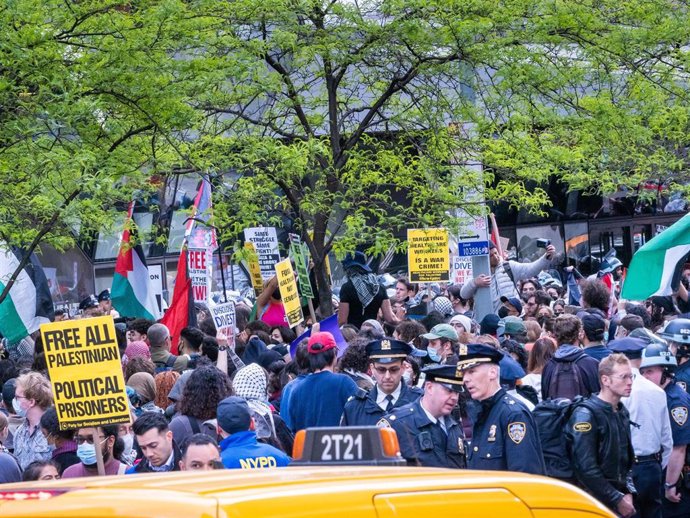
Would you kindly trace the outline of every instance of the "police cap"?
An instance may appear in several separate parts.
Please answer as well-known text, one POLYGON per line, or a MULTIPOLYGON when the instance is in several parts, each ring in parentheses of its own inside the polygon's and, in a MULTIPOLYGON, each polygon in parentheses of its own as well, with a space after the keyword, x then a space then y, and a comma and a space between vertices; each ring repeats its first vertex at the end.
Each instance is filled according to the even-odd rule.
POLYGON ((628 337, 612 340, 607 345, 608 349, 615 353, 623 353, 628 359, 640 359, 642 356, 642 352, 647 345, 646 341, 640 338, 628 337))
POLYGON ((79 305, 79 309, 82 311, 98 306, 98 299, 93 295, 89 295, 81 301, 79 305))
POLYGON ((460 344, 459 349, 459 361, 457 365, 458 369, 462 371, 467 370, 478 365, 486 363, 491 363, 499 365, 504 356, 501 351, 491 346, 483 344, 460 344))
POLYGON ((380 339, 369 342, 366 346, 366 351, 367 357, 371 360, 382 363, 389 363, 392 361, 400 359, 401 360, 412 354, 417 350, 407 343, 390 337, 385 337, 380 339))
POLYGON ((464 390, 462 372, 456 365, 442 365, 427 368, 422 370, 422 376, 424 376, 424 381, 434 382, 442 385, 446 388, 456 392, 461 392, 464 390))
POLYGON ((98 302, 111 300, 110 290, 106 289, 99 293, 97 298, 98 302))

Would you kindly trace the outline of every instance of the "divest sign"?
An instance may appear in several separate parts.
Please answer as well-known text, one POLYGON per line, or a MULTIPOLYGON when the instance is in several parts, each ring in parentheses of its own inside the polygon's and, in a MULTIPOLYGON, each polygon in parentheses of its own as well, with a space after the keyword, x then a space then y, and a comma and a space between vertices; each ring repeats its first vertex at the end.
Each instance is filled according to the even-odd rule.
POLYGON ((448 281, 450 276, 450 266, 448 244, 448 233, 446 229, 437 228, 435 229, 408 229, 407 233, 408 247, 408 268, 411 282, 437 282, 448 281))
POLYGON ((220 304, 210 308, 210 310, 217 332, 225 335, 228 339, 229 343, 234 343, 235 325, 236 320, 235 307, 235 303, 231 301, 231 302, 220 304))
POLYGON ((40 327, 59 423, 61 430, 105 425, 128 422, 130 418, 128 397, 126 393, 119 351, 112 316, 101 317, 44 324, 40 327))

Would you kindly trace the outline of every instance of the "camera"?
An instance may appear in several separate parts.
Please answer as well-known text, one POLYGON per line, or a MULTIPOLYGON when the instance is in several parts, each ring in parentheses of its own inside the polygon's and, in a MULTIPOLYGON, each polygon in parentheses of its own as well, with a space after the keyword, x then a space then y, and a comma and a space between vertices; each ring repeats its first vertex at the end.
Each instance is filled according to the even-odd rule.
POLYGON ((551 240, 550 239, 538 238, 536 242, 536 247, 539 248, 545 248, 551 244, 551 240))

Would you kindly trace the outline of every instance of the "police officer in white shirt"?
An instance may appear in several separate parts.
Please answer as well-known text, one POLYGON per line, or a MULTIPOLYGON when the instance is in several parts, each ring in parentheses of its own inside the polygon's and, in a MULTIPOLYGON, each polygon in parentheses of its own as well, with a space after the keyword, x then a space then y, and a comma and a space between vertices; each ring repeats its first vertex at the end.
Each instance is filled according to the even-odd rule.
POLYGON ((633 480, 638 493, 635 505, 641 518, 662 518, 663 478, 662 470, 666 468, 673 446, 670 421, 665 392, 641 375, 639 371, 642 353, 649 341, 639 338, 625 337, 609 342, 608 347, 611 351, 625 354, 630 359, 634 379, 630 396, 621 400, 630 413, 632 443, 635 455, 633 469, 633 480))

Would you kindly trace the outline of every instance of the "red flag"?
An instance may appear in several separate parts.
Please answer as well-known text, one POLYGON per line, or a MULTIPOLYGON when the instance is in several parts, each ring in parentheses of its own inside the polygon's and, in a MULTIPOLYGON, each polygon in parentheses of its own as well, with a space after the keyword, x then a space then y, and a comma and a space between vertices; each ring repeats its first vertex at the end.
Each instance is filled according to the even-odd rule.
POLYGON ((182 248, 177 267, 177 275, 171 304, 160 322, 165 325, 169 329, 171 337, 171 354, 177 354, 177 347, 182 329, 189 326, 196 326, 196 314, 193 301, 193 295, 191 287, 191 280, 188 274, 187 246, 185 242, 182 248))

